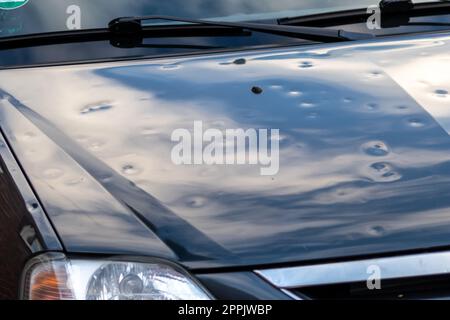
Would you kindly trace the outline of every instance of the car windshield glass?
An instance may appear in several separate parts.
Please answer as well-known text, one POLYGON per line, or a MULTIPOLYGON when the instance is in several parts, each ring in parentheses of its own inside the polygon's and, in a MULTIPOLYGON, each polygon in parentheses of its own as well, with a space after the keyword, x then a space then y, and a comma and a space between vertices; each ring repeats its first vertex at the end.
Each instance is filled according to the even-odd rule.
MULTIPOLYGON (((244 0, 169 0, 163 1, 155 0, 22 0, 0 0, 0 37, 80 29, 105 28, 109 21, 117 17, 126 16, 159 15, 169 15, 190 18, 212 19, 226 21, 262 20, 345 10, 349 9, 364 8, 378 3, 378 0, 244 0)), ((414 1, 418 2, 431 2, 429 1, 414 1)))

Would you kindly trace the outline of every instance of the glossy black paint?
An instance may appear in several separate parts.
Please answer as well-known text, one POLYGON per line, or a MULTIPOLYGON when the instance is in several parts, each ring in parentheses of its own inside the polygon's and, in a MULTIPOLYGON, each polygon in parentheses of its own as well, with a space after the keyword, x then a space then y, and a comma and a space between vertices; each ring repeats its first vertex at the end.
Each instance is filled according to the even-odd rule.
POLYGON ((261 280, 258 276, 251 272, 230 272, 228 273, 199 274, 195 277, 213 294, 216 299, 223 300, 291 300, 291 298, 282 292, 280 290, 261 280))
POLYGON ((224 36, 207 36, 197 37, 193 36, 185 37, 152 38, 144 40, 144 47, 128 48, 121 48, 111 45, 110 41, 100 41, 80 43, 73 43, 20 48, 9 48, 7 51, 8 44, 4 44, 2 50, 0 50, 0 68, 9 68, 24 67, 49 64, 69 64, 82 63, 99 60, 110 61, 125 60, 149 57, 166 57, 172 55, 184 55, 208 51, 235 50, 262 46, 303 44, 308 43, 304 40, 258 33, 244 32, 236 35, 236 31, 223 32, 224 36), (210 48, 196 48, 196 46, 212 47, 210 48))
POLYGON ((449 245, 450 146, 448 118, 444 108, 448 91, 448 35, 402 37, 349 44, 315 46, 158 60, 79 65, 2 71, 0 124, 69 253, 128 254, 160 257, 176 261, 191 269, 259 266, 286 263, 304 263, 319 259, 331 259, 425 249, 449 245), (176 166, 170 161, 171 133, 178 128, 191 129, 195 120, 201 120, 210 128, 280 128, 280 173, 273 177, 259 176, 259 167, 223 166, 176 166), (255 95, 250 89, 255 86, 262 88, 262 94, 255 95))
POLYGON ((50 222, 42 209, 41 205, 14 156, 5 139, 2 132, 0 132, 0 271, 1 275, 0 282, 0 300, 7 299, 18 299, 21 288, 21 276, 24 265, 32 256, 48 251, 62 251, 63 248, 50 222))

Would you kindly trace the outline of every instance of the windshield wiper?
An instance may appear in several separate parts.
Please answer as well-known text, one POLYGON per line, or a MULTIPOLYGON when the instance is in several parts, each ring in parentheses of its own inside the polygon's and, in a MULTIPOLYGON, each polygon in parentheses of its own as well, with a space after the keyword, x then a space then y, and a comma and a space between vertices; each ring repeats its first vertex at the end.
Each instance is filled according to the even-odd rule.
POLYGON ((292 37, 319 42, 331 42, 355 40, 371 38, 371 35, 349 32, 342 30, 326 29, 311 27, 282 26, 269 24, 238 22, 219 22, 164 16, 148 16, 146 17, 130 17, 117 18, 110 22, 108 28, 76 30, 31 34, 8 37, 0 37, 0 50, 49 45, 83 42, 110 41, 111 45, 121 48, 135 48, 142 47, 155 48, 171 47, 195 49, 216 49, 222 47, 188 45, 144 44, 144 38, 167 38, 208 37, 250 36, 252 31, 261 32, 292 37), (184 22, 181 24, 142 26, 141 22, 145 20, 165 20, 179 22, 184 22))
POLYGON ((371 34, 348 32, 344 30, 336 29, 327 29, 312 27, 282 26, 281 25, 246 22, 228 22, 193 19, 169 16, 151 15, 153 16, 129 17, 122 17, 112 20, 109 24, 109 29, 112 34, 121 37, 138 37, 146 31, 150 30, 155 27, 149 26, 143 26, 141 22, 151 20, 161 20, 216 27, 221 27, 238 28, 258 32, 303 39, 318 42, 334 42, 358 40, 372 38, 371 34))
MULTIPOLYGON (((388 21, 385 27, 390 27, 395 26, 394 21, 397 20, 399 26, 404 25, 409 22, 409 18, 450 14, 450 1, 442 1, 419 3, 415 3, 410 0, 382 0, 379 4, 381 12, 385 17, 382 21, 388 21)), ((372 13, 368 13, 366 8, 332 12, 303 16, 282 18, 277 20, 279 25, 295 25, 321 27, 328 27, 361 23, 365 23, 372 13)))
POLYGON ((109 29, 91 29, 51 32, 30 34, 6 37, 0 37, 0 50, 21 48, 50 45, 67 44, 82 42, 110 41, 110 45, 120 48, 170 48, 193 49, 220 49, 223 47, 202 45, 176 44, 145 44, 143 38, 168 38, 179 37, 183 38, 212 36, 225 37, 231 36, 236 37, 245 37, 250 35, 250 32, 244 32, 240 29, 224 27, 211 27, 205 28, 197 26, 189 28, 155 28, 151 31, 145 32, 142 38, 138 39, 134 37, 122 37, 114 35, 109 29))

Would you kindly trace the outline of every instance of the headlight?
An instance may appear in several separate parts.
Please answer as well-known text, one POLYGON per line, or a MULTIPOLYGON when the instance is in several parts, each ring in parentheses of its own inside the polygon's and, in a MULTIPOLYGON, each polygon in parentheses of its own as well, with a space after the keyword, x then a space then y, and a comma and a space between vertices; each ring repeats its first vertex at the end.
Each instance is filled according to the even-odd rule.
POLYGON ((48 253, 32 259, 26 266, 23 278, 22 298, 29 300, 205 300, 212 298, 192 277, 178 267, 157 261, 153 263, 147 263, 124 261, 69 259, 64 255, 59 253, 48 253))

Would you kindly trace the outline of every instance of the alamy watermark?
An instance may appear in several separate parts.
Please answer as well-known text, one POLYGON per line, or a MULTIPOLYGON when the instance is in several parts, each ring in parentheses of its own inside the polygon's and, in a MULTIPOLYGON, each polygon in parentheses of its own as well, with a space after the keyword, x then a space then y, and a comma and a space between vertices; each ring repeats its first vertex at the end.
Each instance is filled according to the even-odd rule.
POLYGON ((77 5, 69 5, 66 10, 66 14, 68 14, 68 17, 66 21, 66 26, 68 30, 77 30, 81 29, 81 8, 77 5))
POLYGON ((182 128, 174 130, 171 136, 171 140, 178 143, 173 148, 171 154, 172 162, 177 165, 256 165, 260 166, 260 174, 264 176, 272 176, 277 174, 279 170, 279 144, 280 136, 279 129, 244 129, 240 128, 220 130, 216 128, 209 128, 204 131, 204 126, 202 121, 194 121, 192 129, 182 128))
POLYGON ((371 290, 381 290, 381 268, 377 265, 371 265, 367 267, 367 271, 368 276, 366 284, 368 289, 371 290))
POLYGON ((367 14, 369 14, 368 21, 367 19, 366 25, 369 30, 381 29, 381 10, 379 6, 380 5, 372 5, 367 8, 367 14))

